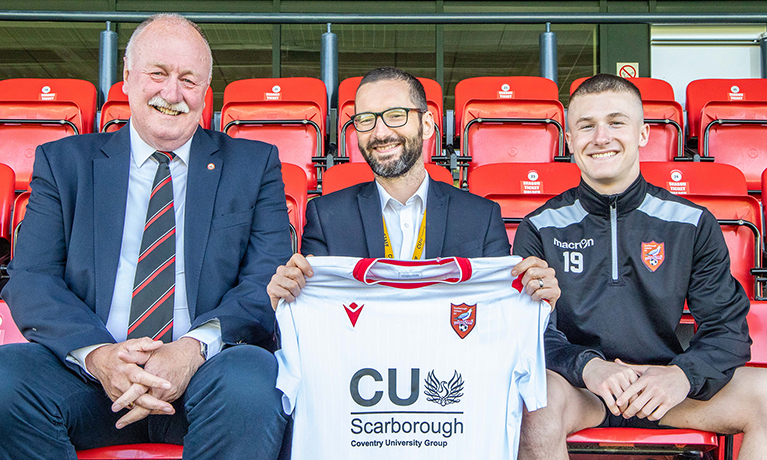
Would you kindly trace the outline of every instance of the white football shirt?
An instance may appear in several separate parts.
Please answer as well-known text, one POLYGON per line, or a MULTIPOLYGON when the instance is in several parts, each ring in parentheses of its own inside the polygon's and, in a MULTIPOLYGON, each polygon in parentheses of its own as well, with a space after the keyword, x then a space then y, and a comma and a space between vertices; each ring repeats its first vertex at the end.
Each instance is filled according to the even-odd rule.
POLYGON ((279 368, 277 386, 283 393, 283 408, 294 417, 292 459, 301 459, 516 459, 523 402, 530 411, 546 406, 546 378, 543 337, 551 307, 546 302, 535 302, 523 291, 520 279, 511 279, 510 271, 522 258, 510 257, 474 259, 450 258, 419 261, 333 257, 309 258, 314 274, 294 303, 281 302, 276 311, 283 347, 277 353, 279 368))

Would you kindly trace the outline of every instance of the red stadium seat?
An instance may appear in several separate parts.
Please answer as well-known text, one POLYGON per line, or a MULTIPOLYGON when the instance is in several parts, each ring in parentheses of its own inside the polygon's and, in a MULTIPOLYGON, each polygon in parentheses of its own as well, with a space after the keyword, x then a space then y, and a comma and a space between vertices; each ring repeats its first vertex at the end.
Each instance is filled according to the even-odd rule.
POLYGON ((469 177, 469 191, 475 194, 489 199, 499 203, 510 243, 513 244, 516 229, 524 217, 538 208, 550 199, 569 189, 578 186, 580 179, 580 171, 574 163, 500 163, 480 166, 475 169, 469 177))
POLYGON ((10 311, 5 301, 0 300, 0 346, 6 344, 27 342, 17 327, 11 316, 10 311))
POLYGON ((287 163, 282 165, 282 176, 285 187, 286 203, 287 204, 293 252, 296 253, 300 251, 300 245, 304 224, 307 199, 307 179, 304 171, 301 167, 287 163))
MULTIPOLYGON (((654 78, 642 77, 628 79, 639 89, 643 101, 655 100, 656 101, 674 101, 675 99, 673 88, 669 83, 664 80, 654 78)), ((590 77, 582 77, 572 81, 569 91, 571 95, 582 83, 590 77)))
POLYGON ((751 79, 703 79, 690 82, 686 89, 686 108, 688 120, 688 139, 694 139, 699 135, 701 128, 701 120, 700 115, 703 108, 707 103, 714 101, 720 102, 767 101, 767 82, 759 77, 751 79))
POLYGON ((0 163, 0 237, 10 241, 11 235, 12 208, 15 197, 15 175, 13 169, 4 164, 0 163))
POLYGON ((94 85, 88 81, 75 79, 37 78, 17 78, 0 81, 0 101, 21 102, 72 102, 80 109, 82 122, 78 126, 78 133, 89 133, 93 132, 97 107, 97 91, 94 85))
MULTIPOLYGON (((339 155, 342 159, 348 157, 349 161, 354 163, 365 161, 358 147, 357 133, 352 124, 351 118, 355 113, 354 99, 362 77, 352 77, 344 80, 340 83, 338 90, 338 123, 339 155)), ((424 87, 427 100, 427 107, 432 114, 435 122, 436 130, 435 134, 424 142, 423 151, 424 161, 428 164, 434 161, 434 156, 441 156, 442 148, 441 141, 443 132, 443 94, 442 89, 438 82, 427 78, 418 78, 424 87)))
POLYGON ((738 169, 728 165, 712 163, 664 163, 646 162, 641 164, 642 174, 648 182, 667 189, 709 209, 719 222, 730 253, 731 271, 733 275, 743 286, 750 299, 755 300, 763 300, 763 286, 759 278, 752 273, 752 269, 761 269, 761 215, 758 201, 753 197, 747 195, 745 177, 738 169))
POLYGON ((685 458, 700 458, 704 452, 708 452, 718 448, 719 442, 717 434, 709 432, 683 429, 649 429, 627 428, 591 428, 574 433, 567 438, 569 452, 572 459, 589 458, 594 454, 637 455, 685 455, 685 458), (590 455, 585 457, 579 457, 578 454, 590 455))
POLYGON ((77 456, 78 460, 110 460, 133 459, 152 459, 173 460, 182 458, 183 447, 178 445, 155 443, 148 443, 146 444, 135 444, 121 445, 92 449, 77 452, 77 456))
POLYGON ((751 348, 751 359, 746 366, 761 367, 767 367, 767 302, 752 301, 750 310, 747 319, 749 328, 749 332, 753 342, 751 348))
POLYGON ((560 102, 557 85, 551 80, 541 77, 479 77, 462 80, 455 87, 455 112, 457 132, 461 139, 462 185, 475 167, 490 163, 549 162, 559 160, 570 161, 569 157, 564 157, 564 108, 560 102))
MULTIPOLYGON (((337 164, 327 170, 324 180, 323 187, 323 194, 327 194, 364 182, 368 182, 374 180, 374 175, 367 163, 348 163, 344 164, 337 164)), ((434 164, 426 164, 425 167, 430 177, 434 180, 444 182, 453 185, 453 180, 452 175, 449 170, 441 166, 434 164)))
POLYGON ((15 199, 12 216, 11 223, 11 259, 15 254, 16 241, 20 226, 24 218, 28 201, 31 192, 27 191, 18 195, 15 199))
MULTIPOLYGON (((759 192, 761 187, 761 173, 767 166, 767 101, 737 101, 725 102, 713 101, 705 104, 700 113, 700 127, 698 135, 698 149, 702 158, 711 158, 717 163, 730 164, 741 170, 745 175, 749 191, 759 192)), ((763 84, 767 90, 767 81, 763 84)))
POLYGON ((26 190, 31 179, 35 150, 41 144, 83 132, 83 121, 80 108, 73 102, 52 101, 4 102, 0 101, 0 162, 8 165, 14 170, 16 180, 15 189, 21 191, 26 190))
POLYGON ((250 79, 235 81, 226 86, 224 94, 224 104, 221 114, 222 131, 233 137, 258 140, 274 144, 278 147, 281 161, 301 166, 306 173, 310 190, 315 190, 321 182, 321 163, 324 159, 324 142, 326 129, 327 95, 324 83, 317 78, 300 77, 296 78, 272 78, 250 79))
MULTIPOLYGON (((108 94, 107 100, 101 108, 101 115, 99 127, 99 132, 109 132, 116 131, 126 123, 130 117, 130 109, 127 96, 122 91, 123 81, 113 84, 108 94)), ((209 86, 205 96, 205 107, 201 116, 200 125, 206 129, 211 129, 213 114, 213 91, 209 86)))
MULTIPOLYGON (((683 109, 679 103, 675 101, 673 89, 669 83, 661 79, 639 77, 630 80, 640 91, 643 103, 645 122, 651 126, 648 144, 640 148, 640 161, 671 161, 676 159, 685 158, 684 149, 683 109)), ((570 95, 574 92, 587 77, 575 79, 570 88, 570 95)))

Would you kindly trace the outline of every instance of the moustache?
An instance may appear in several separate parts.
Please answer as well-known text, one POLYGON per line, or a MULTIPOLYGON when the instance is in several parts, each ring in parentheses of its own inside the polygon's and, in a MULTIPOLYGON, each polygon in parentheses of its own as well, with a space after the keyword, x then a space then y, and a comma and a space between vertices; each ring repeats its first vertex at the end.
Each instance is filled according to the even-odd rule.
POLYGON ((182 113, 188 113, 190 109, 184 100, 176 103, 170 103, 161 96, 155 96, 148 101, 148 105, 182 113))

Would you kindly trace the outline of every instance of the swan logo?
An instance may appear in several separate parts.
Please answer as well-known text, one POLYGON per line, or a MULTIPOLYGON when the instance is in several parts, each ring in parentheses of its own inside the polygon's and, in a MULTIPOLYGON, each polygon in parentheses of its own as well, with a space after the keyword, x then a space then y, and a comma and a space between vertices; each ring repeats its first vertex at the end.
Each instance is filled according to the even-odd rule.
POLYGON ((455 371, 452 377, 449 381, 440 381, 432 369, 427 376, 424 383, 424 393, 427 397, 427 401, 435 403, 444 407, 450 404, 458 403, 463 395, 463 389, 464 383, 460 374, 455 371))

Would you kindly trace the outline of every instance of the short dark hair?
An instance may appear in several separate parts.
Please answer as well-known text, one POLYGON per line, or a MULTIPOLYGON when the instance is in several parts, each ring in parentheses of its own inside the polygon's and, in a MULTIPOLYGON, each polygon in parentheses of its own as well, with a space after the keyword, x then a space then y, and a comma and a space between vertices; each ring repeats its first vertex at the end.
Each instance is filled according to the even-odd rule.
POLYGON ((424 88, 420 81, 413 75, 395 67, 387 66, 374 69, 369 72, 362 78, 359 87, 369 83, 380 81, 390 81, 388 80, 403 81, 408 83, 410 89, 409 96, 415 107, 424 111, 428 110, 427 102, 424 88))
POLYGON ((627 79, 609 74, 598 74, 586 80, 574 91, 570 97, 570 101, 580 96, 588 94, 599 94, 605 92, 626 92, 634 95, 641 105, 642 98, 641 93, 637 87, 627 79))

